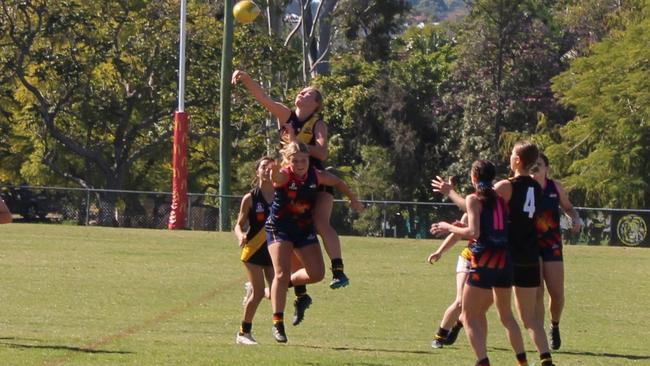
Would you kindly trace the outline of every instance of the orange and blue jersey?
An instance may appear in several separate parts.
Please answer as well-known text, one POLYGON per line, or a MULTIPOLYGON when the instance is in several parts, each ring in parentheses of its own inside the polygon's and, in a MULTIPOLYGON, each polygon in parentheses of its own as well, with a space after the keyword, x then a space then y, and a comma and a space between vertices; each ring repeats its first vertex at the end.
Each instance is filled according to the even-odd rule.
POLYGON ((536 229, 540 255, 544 261, 555 260, 562 260, 562 246, 561 239, 560 216, 559 208, 560 206, 560 197, 555 182, 550 179, 546 179, 546 186, 543 190, 541 200, 539 204, 539 213, 536 218, 535 225, 536 229))
POLYGON ((266 227, 267 231, 276 232, 289 232, 304 233, 313 231, 313 220, 312 216, 318 191, 318 177, 315 169, 310 166, 305 177, 297 177, 291 170, 286 168, 281 171, 288 176, 288 180, 283 186, 275 187, 274 199, 270 211, 269 217, 266 222, 266 227))
POLYGON ((509 251, 508 242, 508 208, 504 201, 501 197, 497 197, 491 207, 482 206, 480 216, 480 236, 470 243, 469 247, 472 252, 470 267, 470 274, 468 278, 468 284, 481 288, 504 287, 508 287, 512 285, 512 263, 509 251))

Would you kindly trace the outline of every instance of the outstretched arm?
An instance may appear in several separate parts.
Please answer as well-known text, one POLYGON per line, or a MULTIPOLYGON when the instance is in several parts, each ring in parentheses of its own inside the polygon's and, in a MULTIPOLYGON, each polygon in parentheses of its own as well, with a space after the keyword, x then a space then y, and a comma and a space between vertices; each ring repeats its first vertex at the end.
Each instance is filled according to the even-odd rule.
POLYGON ((444 253, 458 242, 462 237, 457 234, 450 233, 444 240, 442 244, 438 248, 437 250, 433 252, 428 256, 427 261, 432 264, 438 261, 444 253))
POLYGON ((441 176, 436 176, 431 183, 434 192, 443 194, 448 197, 463 211, 467 211, 465 203, 465 198, 463 197, 454 190, 454 186, 453 181, 450 176, 446 182, 441 176))
POLYGON ((240 70, 234 70, 231 81, 234 86, 238 83, 242 83, 254 98, 266 109, 274 116, 278 119, 278 128, 281 128, 289 118, 291 111, 288 107, 281 103, 275 101, 267 95, 263 88, 244 71, 240 70))
POLYGON ((466 197, 466 203, 468 218, 468 225, 465 227, 459 227, 447 222, 441 222, 432 224, 431 229, 431 234, 444 233, 450 233, 457 234, 464 238, 471 239, 480 237, 480 202, 473 194, 466 197))
MULTIPOLYGON (((431 264, 438 261, 445 252, 456 244, 462 237, 461 235, 450 233, 444 240, 435 252, 433 252, 428 256, 427 261, 431 264)), ((462 219, 451 224, 456 226, 463 227, 467 225, 468 216, 466 212, 461 218, 462 219)), ((434 229, 432 224, 431 233, 434 234, 434 229)))
POLYGON ((564 211, 571 219, 572 225, 572 231, 575 233, 579 232, 583 224, 582 220, 570 201, 567 194, 562 186, 559 181, 554 181, 555 185, 558 192, 560 205, 564 211))
POLYGON ((336 188, 346 196, 350 199, 350 206, 355 210, 359 212, 363 211, 364 207, 362 203, 358 199, 356 195, 343 180, 328 172, 324 171, 317 171, 318 177, 320 183, 328 186, 332 186, 336 188))

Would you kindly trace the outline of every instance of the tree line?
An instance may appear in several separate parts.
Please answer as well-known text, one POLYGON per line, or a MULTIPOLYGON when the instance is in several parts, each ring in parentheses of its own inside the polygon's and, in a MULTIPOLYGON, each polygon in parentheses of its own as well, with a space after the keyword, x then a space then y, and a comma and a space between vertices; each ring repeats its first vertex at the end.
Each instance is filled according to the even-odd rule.
MULTIPOLYGON (((502 176, 507 174, 507 157, 514 141, 524 138, 537 142, 550 158, 553 176, 563 181, 575 205, 620 208, 643 208, 650 202, 649 179, 650 45, 650 0, 487 0, 465 1, 460 12, 454 1, 455 16, 446 22, 413 24, 413 14, 424 5, 404 0, 259 0, 264 15, 251 26, 235 26, 233 67, 247 70, 275 99, 291 104, 296 91, 309 82, 319 88, 325 97, 323 116, 330 129, 330 156, 328 162, 356 188, 363 199, 428 201, 434 198, 428 184, 433 175, 456 176, 460 187, 468 188, 467 170, 472 160, 486 157, 499 165, 502 176), (287 7, 298 8, 296 16, 288 16, 287 7)), ((172 116, 176 106, 178 55, 178 2, 169 0, 110 1, 66 0, 0 0, 0 183, 168 191, 171 183, 172 116)), ((189 192, 218 193, 219 161, 219 84, 221 61, 223 5, 222 1, 188 1, 186 109, 190 117, 189 192)), ((271 117, 238 87, 232 96, 232 160, 233 192, 242 193, 248 189, 255 159, 276 150, 278 138, 271 117)), ((101 198, 114 206, 120 198, 109 193, 101 198)))

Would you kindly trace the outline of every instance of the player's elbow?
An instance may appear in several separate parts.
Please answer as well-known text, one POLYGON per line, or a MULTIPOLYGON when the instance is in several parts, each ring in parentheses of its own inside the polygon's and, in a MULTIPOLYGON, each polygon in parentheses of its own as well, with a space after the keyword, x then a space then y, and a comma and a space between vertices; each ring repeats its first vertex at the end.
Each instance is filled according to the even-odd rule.
POLYGON ((478 238, 480 235, 480 229, 478 228, 468 228, 468 232, 467 230, 466 235, 468 238, 478 238))

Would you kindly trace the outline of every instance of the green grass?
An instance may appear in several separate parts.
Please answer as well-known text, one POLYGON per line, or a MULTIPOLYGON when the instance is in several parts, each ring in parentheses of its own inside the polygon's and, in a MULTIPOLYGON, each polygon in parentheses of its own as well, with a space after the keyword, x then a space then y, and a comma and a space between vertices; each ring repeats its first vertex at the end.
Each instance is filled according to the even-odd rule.
MULTIPOLYGON (((474 359, 463 333, 454 346, 434 351, 429 344, 444 309, 454 297, 454 272, 457 248, 432 267, 424 263, 427 255, 438 243, 426 240, 385 239, 343 237, 344 255, 352 286, 341 290, 331 291, 325 283, 309 286, 314 302, 300 327, 288 326, 289 344, 277 346, 270 336, 270 302, 261 303, 253 330, 261 345, 253 348, 234 345, 234 336, 239 327, 245 274, 232 233, 147 230, 24 224, 0 225, 0 365, 409 365, 471 365, 474 359)), ((557 365, 650 365, 650 318, 647 313, 650 296, 648 276, 650 249, 591 246, 566 247, 567 303, 562 323, 564 348, 554 355, 557 365)), ((514 365, 514 359, 493 309, 490 313, 489 353, 494 365, 514 365)), ((531 342, 525 337, 530 360, 536 359, 531 342)))

